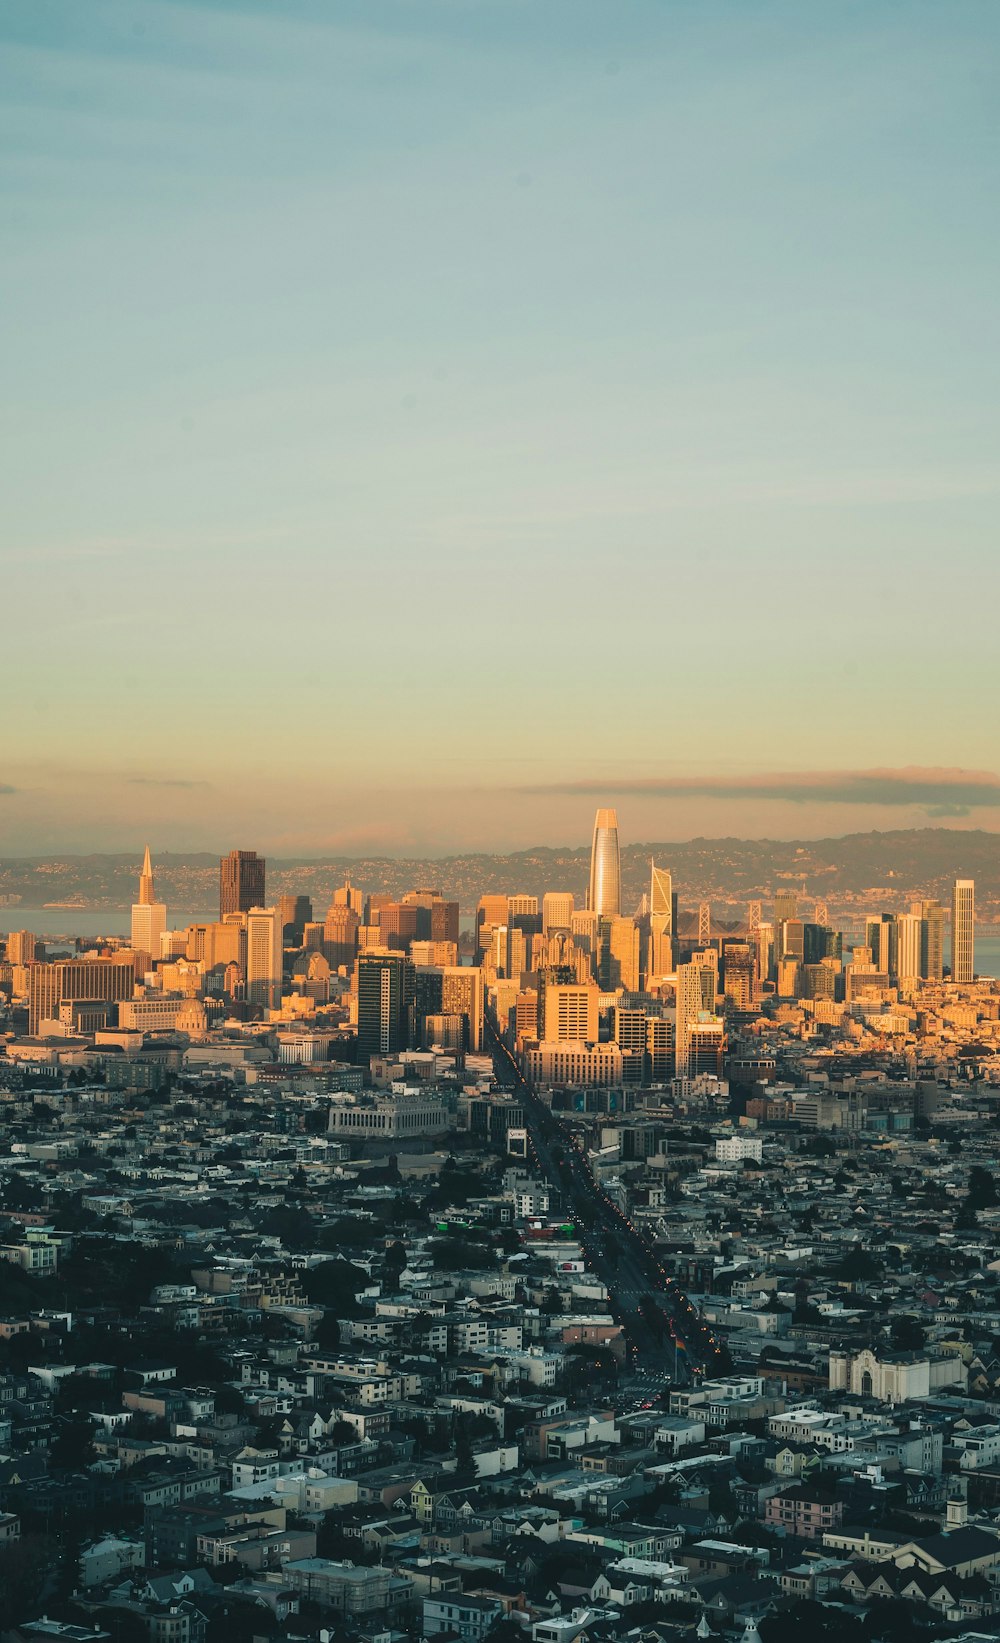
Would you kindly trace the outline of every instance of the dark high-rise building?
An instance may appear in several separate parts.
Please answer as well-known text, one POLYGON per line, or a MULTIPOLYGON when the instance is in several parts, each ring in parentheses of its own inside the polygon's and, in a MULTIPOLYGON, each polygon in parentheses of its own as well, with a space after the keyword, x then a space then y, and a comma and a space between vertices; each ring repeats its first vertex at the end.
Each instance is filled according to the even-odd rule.
POLYGON ((358 947, 359 916, 354 908, 344 903, 333 902, 327 912, 323 928, 323 950, 332 969, 337 969, 341 966, 353 966, 358 947))
POLYGON ((445 900, 437 890, 422 888, 406 893, 402 899, 404 905, 414 907, 417 911, 415 940, 452 941, 457 944, 459 937, 459 903, 445 900))
POLYGON ((826 926, 814 923, 806 923, 803 927, 803 962, 808 965, 820 963, 824 958, 842 958, 842 934, 826 926))
POLYGON ((785 921, 797 919, 798 913, 798 894, 792 891, 778 891, 774 897, 774 910, 773 921, 777 929, 785 921))
POLYGON ((458 902, 439 899, 431 905, 431 918, 430 939, 434 941, 450 941, 458 944, 460 929, 460 908, 458 902))
POLYGON ((524 934, 530 946, 530 939, 533 935, 542 933, 542 920, 537 896, 523 894, 508 895, 507 926, 520 930, 524 934))
POLYGON ((476 966, 418 966, 414 974, 414 1006, 415 1036, 425 1049, 430 1047, 426 1025, 428 1018, 443 1016, 462 1019, 461 1047, 466 1050, 479 1051, 482 1039, 483 1003, 482 971, 476 966))
POLYGON ((417 938, 420 923, 419 914, 424 912, 429 930, 429 914, 415 905, 395 901, 384 904, 379 911, 379 925, 382 945, 396 950, 408 952, 413 941, 417 938))
POLYGON ((921 902, 914 910, 919 910, 922 922, 921 935, 921 978, 933 981, 941 981, 943 974, 944 931, 944 908, 938 900, 928 899, 921 902))
POLYGON ((756 947, 748 942, 724 941, 722 952, 723 967, 722 974, 722 988, 726 1002, 738 1010, 749 1011, 753 1006, 757 984, 756 963, 756 947))
POLYGON ((265 906, 265 860, 252 851, 233 850, 220 860, 220 920, 232 913, 246 913, 252 908, 265 906))
POLYGON ((890 975, 897 974, 897 932, 895 916, 891 914, 884 914, 866 919, 865 932, 865 944, 870 950, 876 971, 890 975))
POLYGON ((302 945, 305 924, 313 921, 313 906, 308 896, 285 894, 280 897, 279 906, 283 940, 286 945, 302 945))
POLYGON ((361 952, 357 959, 358 1035, 358 1062, 363 1065, 373 1054, 392 1054, 408 1047, 411 1007, 414 994, 414 966, 406 955, 396 952, 361 952))

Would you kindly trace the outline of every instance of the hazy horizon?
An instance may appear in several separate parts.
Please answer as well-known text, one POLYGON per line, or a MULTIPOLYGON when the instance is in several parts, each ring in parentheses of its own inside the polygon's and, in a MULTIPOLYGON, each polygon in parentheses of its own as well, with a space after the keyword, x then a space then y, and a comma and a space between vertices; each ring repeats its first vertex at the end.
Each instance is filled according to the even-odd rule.
POLYGON ((0 522, 5 667, 12 695, 0 744, 0 851, 92 848, 130 836, 194 850, 240 836, 272 852, 496 849, 586 834, 595 804, 618 803, 627 836, 821 836, 899 822, 1000 820, 992 710, 1000 675, 995 629, 999 419, 995 382, 1000 9, 977 0, 804 7, 792 0, 606 1, 440 0, 183 0, 8 0, 0 16, 5 278, 3 420, 6 475, 0 522))
MULTIPOLYGON (((252 848, 284 865, 293 865, 298 861, 321 864, 325 856, 322 847, 299 856, 270 851, 265 841, 241 836, 234 847, 232 839, 220 840, 215 848, 181 848, 158 844, 152 839, 89 850, 68 848, 57 851, 4 851, 1 860, 10 861, 45 860, 56 854, 65 859, 104 857, 117 861, 140 858, 148 842, 155 862, 202 856, 212 862, 233 848, 252 848)), ((791 833, 785 836, 696 833, 687 837, 621 838, 621 850, 680 848, 699 843, 786 844, 835 842, 857 837, 928 832, 965 834, 970 833, 1000 837, 1000 830, 953 824, 857 829, 813 835, 791 833)), ((517 855, 538 851, 577 853, 591 850, 590 833, 576 840, 566 837, 554 842, 535 840, 530 844, 508 848, 423 851, 410 856, 398 851, 329 850, 330 861, 355 860, 405 861, 409 859, 450 859, 461 857, 517 855)))

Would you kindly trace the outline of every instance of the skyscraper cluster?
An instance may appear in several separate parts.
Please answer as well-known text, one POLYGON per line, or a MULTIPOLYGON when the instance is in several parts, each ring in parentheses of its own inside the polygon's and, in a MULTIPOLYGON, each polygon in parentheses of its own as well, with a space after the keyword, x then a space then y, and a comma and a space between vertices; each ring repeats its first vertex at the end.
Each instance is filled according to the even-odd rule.
MULTIPOLYGON (((29 930, 8 937, 6 958, 27 1002, 29 1031, 132 1029, 204 1032, 223 1019, 262 1020, 312 1035, 310 1054, 352 1056, 360 1063, 438 1052, 461 1058, 482 1052, 488 1028, 505 1039, 536 1086, 612 1089, 721 1075, 730 1037, 746 1031, 760 1011, 802 1004, 815 1027, 835 1022, 888 1025, 927 988, 972 986, 975 976, 975 892, 972 880, 955 880, 950 909, 931 897, 911 902, 909 909, 870 913, 851 945, 831 923, 827 903, 781 884, 770 900, 751 900, 744 925, 717 928, 705 899, 681 914, 670 865, 650 860, 646 888, 631 908, 625 907, 617 812, 601 807, 595 817, 586 895, 557 884, 539 894, 492 890, 480 896, 472 929, 463 932, 459 903, 433 887, 419 886, 399 896, 364 891, 347 877, 317 917, 310 897, 293 891, 267 899, 267 862, 253 850, 234 849, 220 860, 218 918, 172 930, 156 893, 151 852, 146 846, 131 916, 131 941, 48 963, 29 930)), ((306 1053, 290 1040, 288 1054, 306 1053)))

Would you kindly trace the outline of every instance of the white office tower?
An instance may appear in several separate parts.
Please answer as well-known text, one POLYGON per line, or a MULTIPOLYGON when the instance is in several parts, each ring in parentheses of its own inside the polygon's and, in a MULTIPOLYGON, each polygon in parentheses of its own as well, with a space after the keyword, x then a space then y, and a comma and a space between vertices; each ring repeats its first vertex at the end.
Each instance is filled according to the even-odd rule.
POLYGON ((615 809, 597 809, 593 839, 588 904, 589 910, 601 917, 618 917, 621 912, 620 858, 617 817, 615 809))
POLYGON ((161 955, 162 938, 166 930, 167 910, 165 904, 156 901, 150 852, 147 844, 140 879, 138 902, 131 907, 131 946, 133 950, 149 955, 153 959, 159 959, 161 955))
POLYGON ((546 892, 542 899, 542 932, 547 936, 555 932, 568 934, 571 930, 574 912, 574 895, 569 892, 546 892))
POLYGON ((281 998, 283 954, 281 913, 278 907, 264 908, 250 908, 246 916, 247 948, 246 988, 247 1002, 271 1009, 279 1008, 281 998))
POLYGON ((650 939, 649 974, 654 979, 662 977, 673 972, 674 913, 674 900, 671 871, 666 868, 659 868, 651 861, 651 885, 649 901, 650 939))
POLYGON ((758 971, 761 983, 770 979, 774 955, 774 926, 769 922, 762 922, 757 925, 756 938, 758 954, 758 971))
POLYGON ((896 963, 898 980, 902 984, 913 986, 921 976, 921 962, 923 922, 919 914, 898 914, 896 921, 897 940, 896 963))
POLYGON ((974 880, 956 880, 953 887, 951 934, 951 980, 957 983, 971 983, 974 977, 974 880))
POLYGON ((528 967, 526 938, 523 931, 513 925, 502 925, 493 930, 492 958, 496 976, 504 978, 518 980, 528 967))
POLYGON ((699 963, 691 962, 678 966, 676 973, 676 1031, 675 1035, 676 1055, 676 1076, 685 1078, 689 1074, 691 1054, 691 1028, 705 1008, 702 979, 703 966, 699 963))

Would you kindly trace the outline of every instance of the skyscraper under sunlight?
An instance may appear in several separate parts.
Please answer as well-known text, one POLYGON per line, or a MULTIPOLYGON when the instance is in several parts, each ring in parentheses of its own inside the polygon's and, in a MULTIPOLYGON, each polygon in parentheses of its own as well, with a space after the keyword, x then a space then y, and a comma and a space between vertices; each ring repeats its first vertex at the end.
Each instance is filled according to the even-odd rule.
POLYGON ((603 807, 596 812, 592 849, 588 904, 589 910, 603 917, 618 917, 621 911, 621 888, 618 828, 616 810, 603 807))
POLYGON ((227 914, 249 912, 251 908, 263 907, 265 898, 265 860, 252 851, 234 850, 220 860, 220 918, 225 918, 227 914))
POLYGON ((953 887, 951 935, 951 963, 952 981, 967 984, 974 979, 974 880, 956 880, 953 887))
POLYGON ((145 954, 157 961, 161 956, 161 939, 166 929, 167 910, 165 904, 156 900, 149 846, 147 844, 140 879, 138 901, 131 908, 131 945, 134 950, 145 954))

